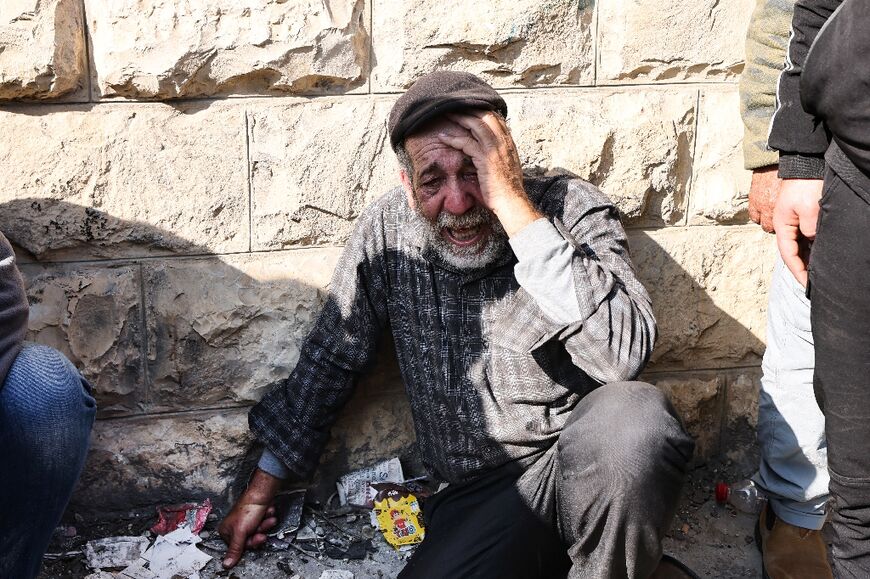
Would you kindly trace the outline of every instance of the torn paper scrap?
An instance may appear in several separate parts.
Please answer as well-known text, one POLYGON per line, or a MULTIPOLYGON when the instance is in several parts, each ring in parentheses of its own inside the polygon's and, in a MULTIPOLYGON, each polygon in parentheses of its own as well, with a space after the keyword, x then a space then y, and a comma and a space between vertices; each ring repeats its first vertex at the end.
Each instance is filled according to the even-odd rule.
POLYGON ((390 482, 399 483, 404 480, 401 464, 398 458, 392 458, 369 467, 354 471, 341 477, 337 483, 337 489, 341 506, 349 505, 372 508, 375 492, 368 486, 372 483, 390 482))
POLYGON ((166 535, 158 537, 153 546, 144 553, 143 558, 148 561, 149 570, 160 579, 170 579, 176 576, 187 577, 195 575, 213 558, 199 550, 196 546, 201 540, 197 535, 193 534, 189 528, 182 527, 166 535))
POLYGON ((124 568, 139 558, 149 545, 149 540, 145 537, 137 536, 120 536, 89 541, 86 545, 85 552, 88 566, 95 570, 109 568, 124 568))
POLYGON ((354 575, 353 572, 346 570, 326 570, 320 575, 319 579, 354 579, 354 575))

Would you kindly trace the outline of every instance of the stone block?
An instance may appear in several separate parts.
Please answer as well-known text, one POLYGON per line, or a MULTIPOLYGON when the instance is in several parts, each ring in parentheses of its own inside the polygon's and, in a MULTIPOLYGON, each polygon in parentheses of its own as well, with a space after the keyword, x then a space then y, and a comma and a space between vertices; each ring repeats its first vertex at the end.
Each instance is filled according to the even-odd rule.
POLYGON ((675 224, 686 214, 686 192, 691 173, 696 101, 697 94, 695 90, 663 91, 658 90, 630 91, 595 90, 572 93, 544 91, 507 95, 510 124, 524 166, 535 173, 553 173, 567 170, 596 184, 617 204, 627 224, 636 225, 675 224))
POLYGON ((366 82, 369 65, 369 44, 367 5, 365 0, 268 0, 263 2, 223 0, 206 0, 198 2, 175 2, 167 0, 85 0, 91 38, 95 96, 140 99, 165 99, 234 94, 338 93, 361 87, 366 82))
POLYGON ((462 70, 477 74, 495 87, 565 85, 592 85, 594 72, 593 35, 594 2, 583 0, 576 2, 538 2, 534 0, 485 0, 471 4, 460 1, 430 2, 423 0, 375 0, 373 6, 373 45, 375 64, 372 73, 372 84, 374 92, 393 92, 403 90, 422 75, 437 70, 462 70))
POLYGON ((248 186, 244 111, 219 103, 189 103, 173 107, 160 104, 81 106, 37 106, 0 108, 0 127, 17 138, 0 140, 0 164, 4 169, 4 178, 0 184, 0 228, 12 242, 39 258, 57 260, 183 253, 229 252, 249 249, 248 186))
POLYGON ((717 455, 720 449, 720 441, 725 391, 725 379, 714 373, 681 373, 670 375, 651 374, 643 376, 643 379, 656 386, 668 396, 682 420, 686 429, 696 441, 695 460, 707 460, 717 455))
POLYGON ((81 0, 6 0, 0 4, 0 100, 31 99, 54 99, 65 96, 71 96, 85 87, 87 80, 87 70, 84 19, 81 0))
POLYGON ((153 410, 176 410, 255 402, 272 386, 288 376, 298 360, 300 345, 315 321, 325 298, 324 293, 339 253, 336 248, 248 255, 172 260, 144 266, 144 278, 148 340, 148 362, 153 410))
POLYGON ((659 331, 657 343, 651 359, 650 370, 699 369, 722 368, 759 365, 763 353, 766 325, 766 297, 774 261, 775 243, 771 236, 753 227, 699 227, 677 228, 646 232, 634 231, 629 234, 633 261, 639 277, 651 295, 659 331))
POLYGON ((748 195, 751 179, 751 172, 744 169, 742 145, 743 127, 739 110, 739 96, 736 87, 726 92, 716 91, 705 91, 701 94, 691 193, 690 224, 721 223, 744 223, 748 221, 748 195))
POLYGON ((141 412, 146 396, 144 380, 142 351, 144 343, 140 294, 140 273, 138 265, 76 266, 25 264, 20 267, 25 280, 30 307, 28 339, 54 347, 64 353, 82 372, 92 385, 101 416, 141 412))
POLYGON ((682 0, 631 0, 599 3, 598 26, 598 59, 597 79, 599 84, 613 82, 638 83, 652 81, 708 81, 735 80, 743 69, 745 37, 755 0, 732 0, 724 3, 719 0, 700 0, 693 2, 682 0))
POLYGON ((386 129, 386 120, 393 101, 367 98, 338 102, 330 100, 305 101, 295 100, 275 105, 253 107, 250 113, 251 155, 253 199, 253 248, 263 250, 299 245, 342 244, 347 240, 354 219, 368 202, 399 184, 397 163, 390 147, 386 129))
POLYGON ((247 425, 247 408, 215 412, 129 418, 97 421, 92 436, 91 445, 82 477, 71 502, 71 508, 87 517, 103 518, 111 512, 126 511, 140 507, 155 507, 163 504, 185 502, 192 499, 209 497, 219 505, 225 504, 228 491, 238 477, 246 476, 240 467, 250 447, 251 441, 247 425))
POLYGON ((727 385, 728 394, 726 411, 728 423, 732 426, 741 422, 754 430, 758 422, 759 399, 762 372, 760 368, 740 372, 728 377, 727 385))

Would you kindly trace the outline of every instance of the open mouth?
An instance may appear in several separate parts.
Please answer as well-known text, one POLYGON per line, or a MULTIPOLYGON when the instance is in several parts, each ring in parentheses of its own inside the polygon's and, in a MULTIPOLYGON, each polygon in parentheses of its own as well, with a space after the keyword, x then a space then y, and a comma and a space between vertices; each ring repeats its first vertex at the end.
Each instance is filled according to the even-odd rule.
POLYGON ((486 228, 484 224, 479 224, 472 227, 444 227, 442 230, 445 237, 453 244, 460 247, 467 247, 472 246, 480 241, 484 237, 486 228))

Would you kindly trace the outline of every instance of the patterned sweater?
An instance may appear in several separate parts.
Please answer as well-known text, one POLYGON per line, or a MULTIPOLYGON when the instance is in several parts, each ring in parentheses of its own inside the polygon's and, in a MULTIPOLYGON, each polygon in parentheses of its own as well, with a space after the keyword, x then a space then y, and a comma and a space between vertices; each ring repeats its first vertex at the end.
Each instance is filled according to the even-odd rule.
POLYGON ((288 379, 265 396, 248 417, 254 435, 297 477, 308 477, 314 470, 338 411, 350 396, 356 378, 372 364, 381 331, 391 326, 399 364, 410 401, 421 459, 432 476, 452 483, 466 481, 511 461, 525 466, 553 445, 579 399, 602 383, 634 378, 647 362, 657 333, 649 296, 635 276, 616 208, 599 190, 583 180, 560 177, 526 180, 526 192, 547 218, 528 226, 564 245, 566 259, 538 254, 553 245, 522 243, 523 231, 511 240, 512 250, 486 269, 470 272, 454 271, 427 245, 422 223, 398 187, 364 210, 336 268, 324 309, 303 345, 299 362, 288 379), (575 299, 565 301, 537 283, 542 262, 563 269, 550 279, 565 275, 575 299))

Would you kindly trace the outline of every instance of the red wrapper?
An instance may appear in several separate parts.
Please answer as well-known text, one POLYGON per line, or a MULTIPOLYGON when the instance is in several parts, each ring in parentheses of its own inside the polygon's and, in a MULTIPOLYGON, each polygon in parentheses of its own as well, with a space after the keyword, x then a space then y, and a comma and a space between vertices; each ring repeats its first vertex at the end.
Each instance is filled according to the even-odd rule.
POLYGON ((194 534, 198 534, 202 529, 212 508, 211 501, 207 498, 200 504, 190 503, 162 506, 157 508, 158 516, 158 521, 150 530, 158 535, 165 535, 175 530, 182 525, 189 527, 194 534))

